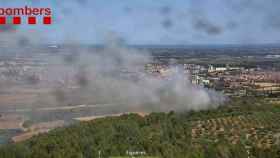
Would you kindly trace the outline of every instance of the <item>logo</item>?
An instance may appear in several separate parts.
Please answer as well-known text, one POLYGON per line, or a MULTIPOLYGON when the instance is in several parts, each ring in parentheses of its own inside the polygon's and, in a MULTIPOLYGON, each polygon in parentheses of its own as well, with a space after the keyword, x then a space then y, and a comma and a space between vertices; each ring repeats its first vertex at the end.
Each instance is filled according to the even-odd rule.
POLYGON ((12 24, 17 25, 24 23, 32 25, 39 24, 49 25, 52 24, 52 12, 51 8, 42 8, 32 7, 24 6, 26 7, 18 8, 1 8, 0 6, 0 25, 12 24))

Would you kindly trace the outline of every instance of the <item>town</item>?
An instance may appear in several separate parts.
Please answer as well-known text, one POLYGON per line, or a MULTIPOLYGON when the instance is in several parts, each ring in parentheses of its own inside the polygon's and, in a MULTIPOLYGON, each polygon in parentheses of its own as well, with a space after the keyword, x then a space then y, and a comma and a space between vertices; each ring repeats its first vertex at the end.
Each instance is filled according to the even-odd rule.
MULTIPOLYGON (((9 138, 14 142, 19 142, 30 138, 34 135, 47 132, 51 129, 69 124, 69 120, 80 121, 89 121, 98 118, 106 117, 107 115, 114 116, 121 116, 122 113, 126 113, 125 108, 111 105, 107 103, 101 104, 91 99, 86 95, 78 99, 76 93, 80 93, 80 88, 86 86, 88 81, 94 79, 87 76, 80 70, 76 71, 67 69, 79 57, 65 51, 68 47, 59 46, 54 47, 46 47, 47 52, 31 49, 37 53, 3 54, 0 63, 0 81, 1 89, 0 98, 1 102, 0 129, 5 130, 17 130, 9 138), (63 63, 58 59, 62 59, 63 63)), ((217 91, 230 98, 237 98, 258 97, 265 98, 270 102, 279 103, 280 87, 280 69, 279 65, 280 57, 275 54, 280 53, 280 48, 271 47, 253 48, 233 47, 235 48, 215 48, 215 52, 211 49, 181 48, 165 48, 149 47, 145 50, 152 53, 152 60, 136 69, 125 68, 115 69, 114 77, 124 81, 128 80, 133 82, 137 82, 143 80, 143 76, 150 77, 159 80, 169 80, 178 75, 184 78, 185 82, 206 89, 217 91), (242 54, 235 54, 236 50, 247 52, 242 54), (169 53, 161 54, 167 50, 174 53, 169 53)), ((101 49, 100 47, 86 47, 86 49, 92 51, 93 55, 101 49)), ((144 117, 146 113, 136 111, 139 115, 144 117)), ((143 47, 136 47, 137 50, 143 50, 143 47)))
POLYGON ((190 81, 191 83, 202 86, 206 88, 212 88, 216 90, 221 91, 225 94, 229 96, 247 96, 251 95, 256 96, 279 96, 280 88, 280 71, 268 71, 261 68, 251 68, 247 69, 243 67, 236 67, 227 65, 223 66, 218 66, 210 65, 206 67, 202 65, 190 64, 177 65, 174 67, 162 64, 147 64, 146 69, 148 73, 164 78, 168 78, 168 76, 172 75, 172 71, 177 71, 182 70, 182 71, 190 81))

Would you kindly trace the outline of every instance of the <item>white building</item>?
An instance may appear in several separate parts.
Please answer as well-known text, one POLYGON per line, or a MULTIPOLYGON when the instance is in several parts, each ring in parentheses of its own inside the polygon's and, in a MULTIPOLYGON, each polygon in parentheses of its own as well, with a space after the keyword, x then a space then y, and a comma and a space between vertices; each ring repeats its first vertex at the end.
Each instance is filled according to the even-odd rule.
POLYGON ((227 67, 215 67, 212 65, 210 65, 208 69, 208 72, 220 72, 218 71, 222 72, 220 71, 226 71, 227 69, 227 67))

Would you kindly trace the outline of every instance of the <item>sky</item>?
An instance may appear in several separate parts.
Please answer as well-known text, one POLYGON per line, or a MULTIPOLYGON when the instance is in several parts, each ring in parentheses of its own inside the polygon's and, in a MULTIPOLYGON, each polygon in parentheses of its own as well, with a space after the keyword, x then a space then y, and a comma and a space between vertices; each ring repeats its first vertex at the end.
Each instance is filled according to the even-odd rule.
POLYGON ((37 25, 33 26, 27 25, 21 25, 14 34, 31 32, 44 38, 43 42, 48 43, 71 43, 73 42, 95 44, 102 44, 110 34, 116 35, 124 40, 127 44, 140 45, 181 45, 204 44, 255 44, 280 43, 280 0, 12 0, 0 0, 0 7, 23 7, 26 5, 32 7, 49 7, 52 9, 53 23, 51 26, 37 25))

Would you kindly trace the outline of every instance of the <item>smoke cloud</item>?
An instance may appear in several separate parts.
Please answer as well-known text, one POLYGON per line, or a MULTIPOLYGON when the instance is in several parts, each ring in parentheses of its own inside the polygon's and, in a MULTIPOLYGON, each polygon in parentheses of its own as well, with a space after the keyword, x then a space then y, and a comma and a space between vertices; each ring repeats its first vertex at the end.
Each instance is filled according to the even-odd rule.
MULTIPOLYGON (((92 105, 100 104, 101 105, 110 104, 112 109, 116 109, 121 108, 128 112, 139 111, 149 112, 170 111, 179 111, 200 110, 214 108, 218 107, 226 99, 222 95, 216 92, 191 84, 188 79, 188 75, 183 73, 183 70, 176 66, 170 69, 170 78, 164 79, 145 73, 145 64, 153 62, 149 52, 145 52, 125 47, 124 40, 119 38, 114 35, 107 36, 105 47, 99 48, 82 48, 79 46, 62 46, 62 48, 53 49, 43 48, 39 50, 34 50, 28 46, 44 43, 42 37, 37 32, 32 34, 21 28, 13 28, 8 25, 4 28, 0 28, 2 37, 1 41, 1 45, 9 48, 8 50, 14 49, 16 53, 38 53, 45 52, 49 54, 53 53, 52 57, 47 58, 48 65, 41 75, 39 80, 36 76, 30 76, 26 78, 28 84, 36 86, 46 83, 51 90, 49 96, 41 95, 37 97, 38 101, 29 106, 33 109, 44 106, 74 106, 83 104, 92 105)), ((223 29, 206 18, 200 19, 196 18, 192 23, 195 27, 196 31, 203 31, 210 35, 222 35, 223 29)), ((159 20, 157 24, 167 30, 176 29, 178 21, 173 15, 176 10, 171 7, 167 6, 159 10, 163 21, 159 20)), ((60 7, 64 11, 64 23, 78 18, 73 18, 77 14, 73 8, 66 6, 60 7)), ((73 7, 78 9, 86 5, 91 2, 84 0, 77 0, 76 3, 80 5, 73 7)), ((79 36, 83 36, 83 29, 79 28, 79 31, 71 31, 71 33, 78 32, 79 36)), ((128 6, 128 13, 135 12, 133 7, 128 6)), ((67 26, 60 25, 64 27, 56 30, 68 30, 67 26)), ((88 27, 94 26, 87 19, 88 27)), ((82 43, 79 38, 74 43, 82 43)), ((104 22, 104 25, 108 26, 110 25, 104 22)), ((42 33, 47 34, 47 31, 42 33)))
POLYGON ((53 48, 40 47, 40 49, 36 49, 36 41, 41 38, 34 33, 32 37, 18 32, 16 33, 6 33, 5 44, 9 49, 14 49, 16 53, 22 56, 27 53, 32 57, 46 52, 48 55, 43 55, 46 66, 40 71, 26 77, 26 84, 33 85, 33 87, 46 87, 51 90, 46 94, 37 96, 37 101, 35 101, 29 106, 30 110, 26 110, 16 109, 19 111, 28 111, 36 113, 36 109, 41 109, 45 110, 50 107, 62 107, 60 110, 66 106, 89 105, 102 105, 111 113, 119 110, 129 112, 158 112, 200 110, 218 107, 225 99, 221 94, 192 84, 188 81, 189 76, 179 67, 175 66, 170 68, 169 72, 170 76, 168 79, 162 79, 156 76, 145 73, 145 65, 153 62, 152 56, 148 52, 126 47, 124 39, 120 38, 114 34, 109 34, 106 39, 106 43, 104 47, 97 48, 85 47, 78 45, 70 45, 53 48), (111 107, 105 107, 108 103, 111 107))
POLYGON ((176 67, 170 69, 170 75, 169 79, 162 79, 146 73, 144 69, 145 65, 152 62, 152 59, 148 52, 143 52, 130 48, 125 48, 117 37, 110 37, 105 47, 101 49, 76 49, 76 53, 72 52, 65 52, 61 50, 59 53, 64 54, 61 60, 51 61, 59 67, 50 68, 45 76, 58 77, 54 80, 60 80, 62 84, 58 87, 56 87, 53 94, 58 104, 72 103, 79 104, 112 104, 113 106, 122 108, 128 111, 143 111, 147 112, 170 111, 178 111, 199 110, 213 108, 217 107, 224 101, 224 97, 219 93, 196 86, 190 83, 188 79, 188 75, 183 73, 183 71, 176 67))

